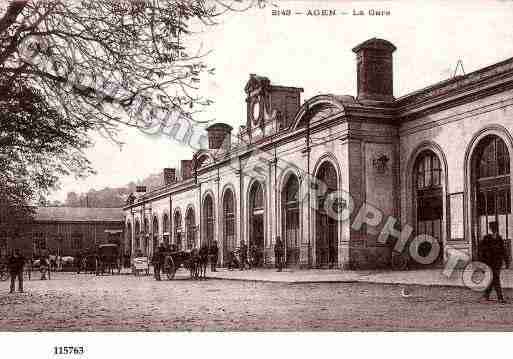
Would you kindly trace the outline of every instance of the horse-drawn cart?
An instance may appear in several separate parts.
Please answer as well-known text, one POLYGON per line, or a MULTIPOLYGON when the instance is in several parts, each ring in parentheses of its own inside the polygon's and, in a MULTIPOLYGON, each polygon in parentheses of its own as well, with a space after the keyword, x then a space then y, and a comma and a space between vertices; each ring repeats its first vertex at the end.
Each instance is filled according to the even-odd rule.
POLYGON ((174 278, 177 270, 181 267, 189 270, 192 279, 199 279, 202 272, 202 268, 206 266, 206 262, 207 258, 200 255, 196 249, 191 251, 164 251, 160 252, 162 264, 161 270, 167 277, 170 281, 174 278))

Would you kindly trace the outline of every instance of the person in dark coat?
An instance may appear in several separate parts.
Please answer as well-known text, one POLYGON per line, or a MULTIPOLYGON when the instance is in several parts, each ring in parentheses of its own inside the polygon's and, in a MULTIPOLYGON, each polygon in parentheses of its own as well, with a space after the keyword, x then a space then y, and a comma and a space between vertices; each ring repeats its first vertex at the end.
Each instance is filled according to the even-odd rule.
POLYGON ((25 259, 19 250, 20 249, 15 249, 8 261, 8 266, 10 274, 11 280, 10 293, 14 293, 15 289, 15 284, 16 276, 18 279, 18 291, 23 293, 23 272, 25 263, 25 259))
POLYGON ((240 270, 244 270, 248 261, 247 256, 248 248, 244 241, 245 240, 241 240, 240 251, 239 255, 240 259, 240 270))
POLYGON ((162 245, 158 247, 157 247, 154 254, 153 253, 152 262, 154 269, 154 276, 157 281, 161 281, 161 268, 163 261, 163 255, 164 249, 162 245))
POLYGON ((78 251, 74 259, 75 266, 77 270, 77 274, 80 274, 81 271, 84 258, 82 251, 78 251))
POLYGON ((505 303, 501 287, 500 276, 501 270, 503 263, 507 261, 504 245, 504 242, 502 238, 498 233, 498 222, 490 222, 489 226, 491 233, 484 236, 480 246, 480 260, 489 266, 492 272, 492 280, 484 292, 483 299, 488 301, 492 290, 495 289, 499 303, 505 303))
POLYGON ((216 272, 216 267, 218 259, 219 250, 218 246, 217 241, 213 241, 213 242, 209 249, 209 255, 210 259, 211 269, 212 272, 216 272))
POLYGON ((280 272, 282 271, 283 261, 284 250, 282 241, 281 240, 280 236, 276 236, 276 241, 274 247, 275 261, 276 267, 279 269, 276 271, 280 272))

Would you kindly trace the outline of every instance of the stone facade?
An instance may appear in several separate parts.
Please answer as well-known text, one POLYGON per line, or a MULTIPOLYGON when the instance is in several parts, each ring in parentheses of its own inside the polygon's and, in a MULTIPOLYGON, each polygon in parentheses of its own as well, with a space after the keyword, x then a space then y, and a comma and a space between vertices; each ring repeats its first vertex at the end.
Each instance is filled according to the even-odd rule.
POLYGON ((229 125, 215 124, 210 148, 198 151, 191 162, 182 161, 181 176, 176 182, 140 196, 125 208, 126 241, 134 251, 141 250, 150 253, 158 242, 179 243, 184 250, 217 240, 221 249, 220 263, 225 263, 228 252, 237 248, 242 240, 257 247, 262 259, 259 265, 272 265, 274 261, 273 246, 278 235, 285 241, 288 265, 306 267, 372 268, 390 266, 394 241, 382 241, 379 236, 386 221, 396 218, 395 228, 411 226, 414 235, 425 233, 435 237, 441 250, 433 265, 446 261, 450 249, 457 249, 475 257, 479 239, 486 230, 486 224, 493 219, 500 222, 502 236, 509 239, 513 230, 509 168, 513 155, 513 95, 513 59, 439 83, 397 99, 393 97, 393 45, 385 40, 371 39, 352 49, 357 55, 358 96, 319 95, 300 103, 300 88, 271 85, 270 79, 252 74, 246 87, 247 119, 228 147, 220 145, 220 136, 232 129, 229 125), (361 210, 363 205, 379 210, 380 216, 374 221, 361 210))

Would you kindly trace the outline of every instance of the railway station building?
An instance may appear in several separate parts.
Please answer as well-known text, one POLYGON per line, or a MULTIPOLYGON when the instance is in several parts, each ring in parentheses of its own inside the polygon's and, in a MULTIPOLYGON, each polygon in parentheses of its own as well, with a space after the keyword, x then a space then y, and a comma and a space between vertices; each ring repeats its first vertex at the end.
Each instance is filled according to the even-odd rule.
POLYGON ((356 58, 357 95, 319 95, 305 100, 301 99, 302 88, 279 85, 264 76, 251 75, 244 89, 247 118, 237 130, 222 122, 207 127, 208 147, 197 151, 192 159, 182 159, 180 169, 164 168, 165 185, 150 192, 135 194, 125 206, 125 247, 151 255, 160 242, 177 244, 183 251, 217 240, 220 248, 220 265, 226 260, 228 252, 236 249, 242 240, 262 253, 262 266, 274 265, 274 241, 281 236, 285 247, 287 265, 311 268, 376 268, 390 266, 394 242, 379 240, 385 223, 393 223, 396 230, 410 226, 413 234, 428 234, 435 238, 440 250, 429 266, 442 265, 451 250, 459 250, 472 258, 476 257, 480 239, 487 231, 489 221, 497 221, 502 238, 512 238, 513 222, 511 212, 512 180, 510 173, 513 151, 513 58, 433 85, 397 98, 393 90, 393 56, 396 46, 385 40, 372 38, 352 49, 356 58), (360 208, 367 205, 379 210, 382 216, 377 224, 369 217, 362 221, 360 208), (348 198, 333 193, 349 193, 348 198))

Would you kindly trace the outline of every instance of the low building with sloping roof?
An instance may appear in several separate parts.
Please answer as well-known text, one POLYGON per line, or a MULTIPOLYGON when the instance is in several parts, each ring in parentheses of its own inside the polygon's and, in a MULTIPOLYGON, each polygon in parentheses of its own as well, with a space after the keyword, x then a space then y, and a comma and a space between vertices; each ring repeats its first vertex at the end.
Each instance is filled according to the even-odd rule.
POLYGON ((64 256, 74 256, 79 252, 89 250, 100 244, 112 242, 122 244, 124 217, 123 210, 119 208, 93 208, 71 207, 37 207, 33 222, 28 223, 16 233, 0 233, 0 249, 3 255, 13 247, 21 248, 26 256, 38 256, 42 251, 46 251, 64 256))

